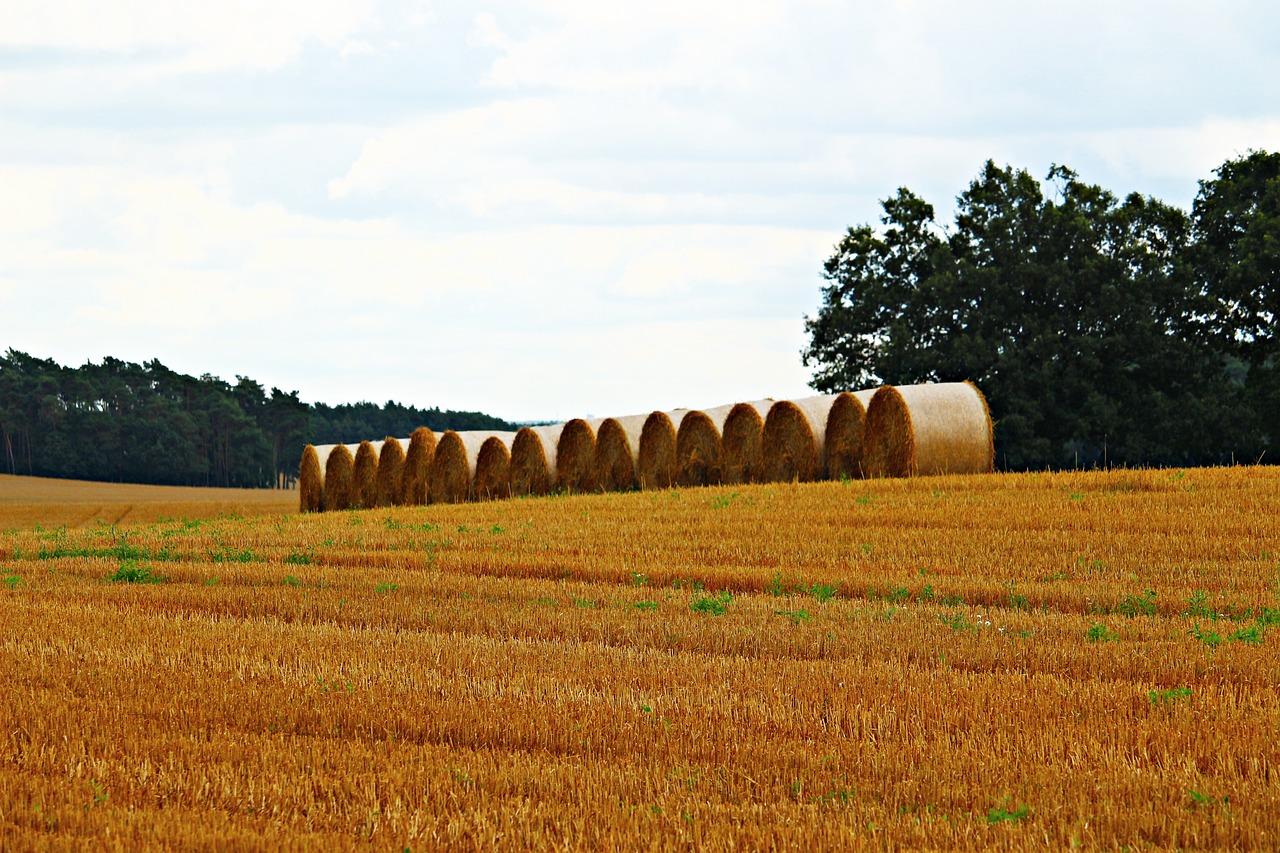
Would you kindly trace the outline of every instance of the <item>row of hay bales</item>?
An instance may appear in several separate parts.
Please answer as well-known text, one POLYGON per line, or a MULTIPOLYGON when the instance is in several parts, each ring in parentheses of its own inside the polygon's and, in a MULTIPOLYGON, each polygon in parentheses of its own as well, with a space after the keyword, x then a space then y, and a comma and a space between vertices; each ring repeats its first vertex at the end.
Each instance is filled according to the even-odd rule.
POLYGON ((522 428, 517 432, 447 431, 439 437, 423 427, 404 440, 363 441, 354 450, 345 444, 305 448, 299 477, 301 510, 310 511, 498 499, 559 491, 573 493, 706 485, 987 472, 993 468, 992 424, 984 397, 970 382, 898 386, 789 400, 764 399, 701 410, 680 409, 618 418, 576 419, 560 424, 522 428))

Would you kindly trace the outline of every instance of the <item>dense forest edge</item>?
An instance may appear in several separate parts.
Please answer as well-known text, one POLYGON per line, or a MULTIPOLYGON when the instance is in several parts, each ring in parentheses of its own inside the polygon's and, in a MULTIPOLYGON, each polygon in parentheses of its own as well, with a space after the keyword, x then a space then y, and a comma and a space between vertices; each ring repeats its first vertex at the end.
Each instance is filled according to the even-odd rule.
POLYGON ((516 425, 484 413, 410 407, 391 401, 381 406, 366 402, 335 405, 303 403, 295 390, 287 393, 239 375, 234 385, 209 374, 195 377, 172 371, 156 359, 139 365, 106 356, 101 363, 70 368, 11 349, 0 358, 0 473, 141 484, 290 489, 295 482, 303 446, 407 435, 421 425, 435 430, 516 429, 516 425))
POLYGON ((814 371, 813 388, 823 391, 970 379, 985 393, 995 425, 996 466, 1004 470, 1276 463, 1280 436, 1280 174, 1280 154, 1252 151, 1224 163, 1200 184, 1190 212, 1135 192, 1123 197, 1084 181, 1068 167, 1053 165, 1042 182, 1026 170, 989 162, 957 198, 953 221, 940 222, 932 205, 905 187, 882 203, 881 223, 850 227, 825 265, 821 307, 804 321, 810 341, 801 358, 814 371))

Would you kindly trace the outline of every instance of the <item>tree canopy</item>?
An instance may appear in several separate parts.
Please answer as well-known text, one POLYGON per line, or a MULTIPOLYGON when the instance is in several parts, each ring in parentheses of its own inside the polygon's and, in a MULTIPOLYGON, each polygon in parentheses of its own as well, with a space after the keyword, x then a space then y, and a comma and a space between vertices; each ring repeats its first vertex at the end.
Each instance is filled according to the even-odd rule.
POLYGON ((997 463, 1008 468, 1091 466, 1097 464, 1164 465, 1208 464, 1261 457, 1276 439, 1275 318, 1280 292, 1280 155, 1256 152, 1224 164, 1201 188, 1191 212, 1134 193, 1122 198, 1055 164, 1043 183, 1025 170, 988 162, 958 199, 954 222, 940 226, 931 205, 905 188, 883 203, 882 228, 850 227, 825 266, 821 308, 804 322, 811 341, 801 356, 815 371, 812 386, 823 391, 918 382, 972 380, 986 393, 996 425, 997 463))
POLYGON ((286 483, 296 474, 304 445, 358 441, 388 435, 406 436, 419 426, 444 429, 514 429, 513 424, 482 413, 418 409, 390 401, 384 406, 362 403, 335 405, 301 403, 296 391, 267 390, 252 378, 238 376, 234 385, 211 375, 194 377, 174 372, 155 360, 138 365, 110 357, 72 369, 10 349, 0 359, 0 472, 55 477, 154 484, 260 487, 286 483))

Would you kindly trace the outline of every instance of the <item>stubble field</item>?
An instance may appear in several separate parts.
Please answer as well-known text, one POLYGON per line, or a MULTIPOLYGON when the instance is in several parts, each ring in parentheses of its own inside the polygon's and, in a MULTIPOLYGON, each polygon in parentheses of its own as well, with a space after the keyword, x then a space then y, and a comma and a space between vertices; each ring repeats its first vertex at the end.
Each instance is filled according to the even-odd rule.
POLYGON ((1010 475, 710 488, 302 515, 256 514, 250 501, 228 518, 195 499, 131 525, 55 513, 41 521, 23 501, 0 501, 0 848, 568 848, 1137 848, 1276 848, 1280 831, 1280 469, 1236 469, 1010 475))

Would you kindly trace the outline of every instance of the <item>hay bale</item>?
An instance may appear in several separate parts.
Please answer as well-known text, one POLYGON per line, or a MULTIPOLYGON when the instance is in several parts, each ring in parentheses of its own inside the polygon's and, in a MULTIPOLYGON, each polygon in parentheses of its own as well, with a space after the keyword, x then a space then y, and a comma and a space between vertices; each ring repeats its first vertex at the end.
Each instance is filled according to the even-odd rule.
POLYGON ((376 489, 375 504, 379 507, 383 507, 402 504, 403 474, 406 456, 403 446, 398 439, 388 436, 384 440, 380 449, 376 479, 376 489))
POLYGON ((885 386, 877 390, 867 407, 864 437, 863 466, 868 477, 895 477, 940 474, 984 473, 994 470, 994 456, 992 423, 984 396, 971 382, 961 382, 892 387, 885 386))
POLYGON ((702 411, 694 410, 685 414, 681 421, 676 434, 676 484, 687 487, 719 484, 722 478, 721 465, 721 452, 722 442, 720 429, 713 417, 702 411))
POLYGON ((353 465, 353 494, 352 507, 356 509, 368 509, 375 507, 377 494, 377 478, 378 456, 375 444, 369 441, 362 441, 358 446, 353 465))
POLYGON ((522 427, 516 434, 511 446, 511 456, 509 472, 509 494, 514 497, 548 494, 552 482, 546 453, 540 432, 534 427, 522 427))
POLYGON ((768 399, 758 401, 738 403, 730 408, 721 430, 722 437, 721 456, 722 482, 726 484, 739 484, 759 482, 761 474, 761 451, 764 416, 775 401, 768 399))
POLYGON ((557 441, 554 482, 556 490, 566 493, 587 493, 598 490, 594 464, 596 437, 591 425, 583 419, 573 419, 564 424, 560 431, 557 441))
POLYGON ((300 512, 311 513, 323 511, 323 477, 317 452, 315 447, 309 444, 304 447, 300 463, 298 479, 299 487, 299 506, 300 512))
POLYGON ((824 440, 827 478, 835 480, 860 478, 864 476, 862 466, 866 407, 875 393, 874 389, 855 392, 843 392, 837 395, 828 412, 824 440))
POLYGON ((506 443, 500 436, 490 435, 482 443, 477 454, 473 479, 473 494, 476 500, 492 500, 508 498, 510 494, 510 466, 511 456, 506 443))
MULTIPOLYGON (((676 428, 670 415, 661 411, 654 411, 646 418, 640 434, 637 474, 639 485, 642 490, 670 488, 674 483, 677 471, 676 458, 676 428)), ((688 410, 676 410, 674 414, 682 421, 688 410)))
POLYGON ((324 504, 327 511, 337 511, 350 509, 354 503, 354 460, 349 448, 344 445, 335 445, 327 455, 324 479, 324 504))
POLYGON ((647 415, 636 415, 604 419, 597 430, 595 456, 593 462, 600 488, 605 491, 629 491, 637 487, 637 476, 639 440, 647 415))
POLYGON ((470 497, 471 473, 465 444, 457 432, 448 429, 439 440, 429 474, 429 494, 431 503, 464 503, 470 497))
POLYGON ((422 505, 428 503, 428 479, 430 468, 436 450, 436 438, 432 430, 426 427, 420 427, 411 434, 403 468, 401 487, 401 505, 422 505))

